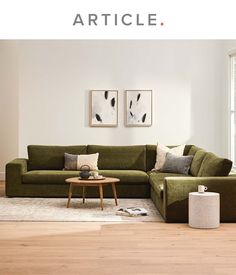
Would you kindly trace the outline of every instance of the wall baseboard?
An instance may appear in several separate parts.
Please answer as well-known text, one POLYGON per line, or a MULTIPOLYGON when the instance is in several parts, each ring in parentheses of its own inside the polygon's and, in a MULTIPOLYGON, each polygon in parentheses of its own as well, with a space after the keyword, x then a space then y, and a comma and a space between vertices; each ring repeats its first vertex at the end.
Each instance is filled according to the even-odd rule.
POLYGON ((5 172, 0 172, 0 180, 3 181, 5 180, 5 172))

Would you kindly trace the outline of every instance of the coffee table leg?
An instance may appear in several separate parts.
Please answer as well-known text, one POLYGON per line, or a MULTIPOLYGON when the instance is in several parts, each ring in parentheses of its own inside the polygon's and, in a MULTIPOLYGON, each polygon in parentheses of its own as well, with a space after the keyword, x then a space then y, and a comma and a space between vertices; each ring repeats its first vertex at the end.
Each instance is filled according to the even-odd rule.
POLYGON ((103 188, 102 184, 99 184, 100 201, 101 209, 102 211, 103 209, 103 188))
POLYGON ((83 186, 83 203, 85 203, 85 198, 86 188, 87 187, 83 186))
POLYGON ((69 208, 70 204, 70 202, 72 194, 73 189, 73 185, 71 182, 70 184, 68 197, 67 208, 69 208))
POLYGON ((115 183, 111 183, 112 188, 113 192, 113 193, 115 200, 116 205, 118 205, 117 196, 115 183))

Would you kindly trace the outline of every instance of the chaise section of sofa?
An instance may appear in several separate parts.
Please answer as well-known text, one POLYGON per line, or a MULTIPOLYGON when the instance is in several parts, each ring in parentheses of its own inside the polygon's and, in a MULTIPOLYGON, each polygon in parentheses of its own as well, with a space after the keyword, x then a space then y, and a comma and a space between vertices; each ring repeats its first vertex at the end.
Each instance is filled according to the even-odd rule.
POLYGON ((188 198, 189 192, 196 192, 198 188, 198 185, 203 185, 207 186, 209 192, 218 192, 220 195, 220 204, 221 222, 229 222, 236 221, 236 176, 228 176, 232 166, 232 162, 227 159, 221 158, 196 146, 193 145, 185 149, 184 155, 193 155, 193 160, 190 169, 189 175, 185 175, 169 173, 165 173, 157 171, 149 173, 151 189, 151 197, 158 210, 159 210, 166 222, 188 222, 188 198))

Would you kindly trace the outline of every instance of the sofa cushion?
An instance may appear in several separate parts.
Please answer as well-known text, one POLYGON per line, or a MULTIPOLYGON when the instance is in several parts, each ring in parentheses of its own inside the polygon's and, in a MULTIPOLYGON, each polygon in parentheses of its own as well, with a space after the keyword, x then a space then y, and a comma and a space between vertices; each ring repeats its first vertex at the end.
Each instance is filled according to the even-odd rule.
POLYGON ((190 169, 190 174, 193 176, 197 176, 201 166, 203 160, 207 152, 204 150, 199 149, 195 154, 193 158, 193 159, 190 169))
POLYGON ((154 168, 156 160, 156 149, 157 145, 146 145, 146 171, 150 171, 154 168))
POLYGON ((232 161, 230 161, 230 160, 218 157, 214 154, 209 152, 207 152, 202 162, 200 169, 198 173, 198 177, 218 176, 228 176, 229 173, 232 167, 232 161))
POLYGON ((77 177, 79 176, 79 172, 77 171, 72 171, 54 170, 33 170, 23 174, 22 178, 22 182, 24 183, 31 184, 65 184, 65 180, 68 178, 73 177, 77 177))
POLYGON ((28 149, 29 162, 28 163, 28 170, 58 170, 63 169, 64 165, 64 153, 77 154, 85 154, 87 153, 87 149, 86 145, 70 146, 57 146, 35 145, 29 145, 27 149, 28 149))
POLYGON ((190 175, 186 175, 173 173, 167 173, 156 171, 155 172, 151 172, 149 173, 150 183, 153 189, 158 195, 161 198, 163 198, 163 193, 164 187, 163 189, 164 183, 164 181, 166 177, 191 177, 190 175))
POLYGON ((194 156, 198 150, 202 150, 202 149, 194 145, 193 144, 189 150, 187 155, 193 155, 194 156))
MULTIPOLYGON (((33 170, 35 171, 30 171, 24 174, 23 175, 23 183, 32 184, 65 184, 65 180, 68 178, 72 177, 76 177, 80 176, 78 171, 74 171, 52 170, 33 170)), ((146 172, 135 170, 102 170, 98 172, 104 176, 115 177, 116 177, 120 179, 122 184, 123 183, 127 183, 140 184, 148 183, 149 178, 146 172)))
POLYGON ((188 154, 193 145, 185 145, 184 151, 183 155, 185 156, 190 155, 188 154))
POLYGON ((149 182, 149 178, 146 172, 139 170, 99 170, 99 174, 101 174, 107 177, 112 177, 119 178, 121 182, 132 183, 147 183, 149 182))
POLYGON ((108 170, 141 170, 146 171, 146 145, 128 146, 112 146, 92 145, 88 145, 88 154, 99 153, 98 168, 108 170))

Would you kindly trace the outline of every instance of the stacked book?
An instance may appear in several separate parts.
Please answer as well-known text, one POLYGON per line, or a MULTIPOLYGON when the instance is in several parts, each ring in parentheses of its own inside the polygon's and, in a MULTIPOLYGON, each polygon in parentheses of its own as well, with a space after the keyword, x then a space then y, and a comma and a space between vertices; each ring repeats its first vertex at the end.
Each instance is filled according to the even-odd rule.
POLYGON ((128 207, 126 208, 121 208, 117 210, 116 215, 127 216, 133 217, 136 216, 147 216, 147 210, 145 208, 133 207, 128 207))

